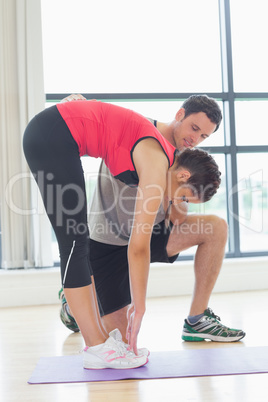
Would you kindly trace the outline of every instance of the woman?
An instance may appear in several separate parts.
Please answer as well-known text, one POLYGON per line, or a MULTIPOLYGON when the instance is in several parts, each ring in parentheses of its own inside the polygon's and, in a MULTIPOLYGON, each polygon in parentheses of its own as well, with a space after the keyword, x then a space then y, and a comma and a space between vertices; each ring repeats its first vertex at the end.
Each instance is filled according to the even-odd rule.
POLYGON ((145 118, 134 112, 114 105, 93 101, 75 101, 59 104, 43 111, 32 120, 26 129, 23 141, 25 156, 39 186, 46 210, 58 240, 61 262, 61 274, 64 291, 68 304, 85 340, 86 347, 83 354, 85 368, 132 368, 145 364, 148 360, 146 355, 137 352, 137 337, 145 310, 145 302, 150 259, 150 240, 156 214, 162 202, 168 215, 172 204, 184 201, 197 202, 207 201, 215 194, 220 183, 220 175, 216 163, 208 154, 198 150, 185 152, 178 154, 174 147, 164 139, 154 126, 145 118), (101 323, 97 305, 93 278, 88 255, 88 232, 85 184, 80 157, 85 154, 95 157, 101 157, 115 177, 131 186, 138 186, 134 220, 128 250, 132 303, 128 316, 128 329, 129 351, 122 341, 120 331, 113 331, 108 335, 101 323))

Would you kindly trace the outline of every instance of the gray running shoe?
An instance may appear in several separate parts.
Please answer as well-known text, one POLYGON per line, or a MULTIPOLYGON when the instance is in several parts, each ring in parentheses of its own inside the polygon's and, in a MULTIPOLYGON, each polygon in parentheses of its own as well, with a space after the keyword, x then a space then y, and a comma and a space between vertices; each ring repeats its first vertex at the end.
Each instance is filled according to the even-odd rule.
POLYGON ((59 298, 61 302, 61 304, 60 317, 63 324, 70 330, 74 332, 78 332, 80 331, 78 326, 76 322, 74 317, 70 314, 67 302, 65 297, 64 294, 63 288, 61 288, 61 289, 59 292, 59 298))
POLYGON ((219 342, 235 342, 241 340, 246 334, 241 330, 228 328, 220 323, 220 317, 219 317, 213 313, 212 309, 209 308, 204 311, 204 316, 199 319, 195 324, 191 324, 186 318, 184 323, 182 335, 182 339, 185 341, 203 341, 207 339, 212 341, 219 342))

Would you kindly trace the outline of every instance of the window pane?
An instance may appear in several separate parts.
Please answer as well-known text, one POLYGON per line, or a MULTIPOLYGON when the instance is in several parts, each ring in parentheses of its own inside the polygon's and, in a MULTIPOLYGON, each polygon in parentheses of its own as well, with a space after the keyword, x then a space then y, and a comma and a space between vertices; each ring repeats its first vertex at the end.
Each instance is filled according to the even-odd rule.
MULTIPOLYGON (((213 156, 217 163, 222 174, 221 177, 222 181, 219 190, 211 200, 205 203, 199 204, 189 204, 189 213, 199 214, 203 215, 204 214, 212 214, 221 217, 227 221, 227 209, 226 190, 225 157, 223 154, 214 154, 213 156)), ((204 223, 201 218, 199 228, 193 228, 193 230, 199 230, 203 231, 207 230, 209 233, 209 227, 206 227, 204 223)), ((197 247, 193 247, 180 254, 180 256, 189 255, 194 254, 197 247)), ((228 252, 228 243, 227 245, 226 252, 228 252)))
POLYGON ((268 145, 268 130, 267 126, 265 122, 265 118, 268 114, 268 101, 235 101, 236 125, 236 133, 237 145, 268 145))
POLYGON ((75 0, 42 0, 42 14, 45 92, 50 93, 80 92, 87 93, 154 92, 221 92, 220 36, 219 31, 218 2, 214 0, 174 0, 158 1, 152 0, 129 2, 122 0, 75 0))
POLYGON ((239 220, 240 228, 240 234, 241 252, 261 251, 267 251, 268 239, 268 173, 266 168, 267 166, 267 154, 265 153, 257 154, 240 154, 237 156, 238 166, 238 189, 233 191, 238 191, 239 203, 239 217, 235 217, 239 220))
POLYGON ((268 4, 267 0, 255 0, 254 2, 247 0, 230 0, 231 12, 231 21, 232 39, 233 61, 234 83, 234 90, 237 92, 268 92, 268 87, 267 73, 268 67, 267 49, 268 26, 267 22, 268 4))

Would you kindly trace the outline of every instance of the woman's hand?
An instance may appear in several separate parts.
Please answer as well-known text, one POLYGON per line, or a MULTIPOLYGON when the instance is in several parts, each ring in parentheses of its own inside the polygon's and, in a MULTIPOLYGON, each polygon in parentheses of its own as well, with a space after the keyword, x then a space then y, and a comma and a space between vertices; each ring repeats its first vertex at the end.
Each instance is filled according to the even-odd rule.
POLYGON ((126 337, 128 341, 130 351, 131 350, 133 350, 136 355, 138 355, 137 343, 137 339, 138 335, 141 325, 142 319, 144 314, 142 312, 142 314, 135 312, 135 309, 133 304, 131 304, 128 309, 127 313, 127 317, 128 323, 126 337))
POLYGON ((77 100, 87 100, 83 95, 79 94, 72 94, 67 97, 61 100, 61 104, 63 102, 67 102, 77 100))

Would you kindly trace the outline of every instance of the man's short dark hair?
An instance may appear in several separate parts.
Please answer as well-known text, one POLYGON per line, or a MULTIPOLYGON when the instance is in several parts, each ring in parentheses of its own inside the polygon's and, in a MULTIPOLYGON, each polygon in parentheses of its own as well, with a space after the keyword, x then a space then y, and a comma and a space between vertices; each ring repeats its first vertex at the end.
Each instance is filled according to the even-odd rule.
POLYGON ((218 104, 214 99, 209 97, 206 95, 193 95, 186 99, 182 105, 185 110, 185 118, 191 114, 202 112, 205 113, 212 123, 216 124, 216 128, 214 132, 218 129, 222 119, 222 114, 218 104))

